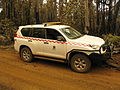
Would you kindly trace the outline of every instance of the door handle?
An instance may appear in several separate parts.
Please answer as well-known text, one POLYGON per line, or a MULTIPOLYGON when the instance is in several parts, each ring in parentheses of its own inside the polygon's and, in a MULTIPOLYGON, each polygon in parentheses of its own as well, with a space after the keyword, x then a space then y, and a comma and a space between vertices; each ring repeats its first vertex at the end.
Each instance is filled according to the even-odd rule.
POLYGON ((53 46, 53 49, 56 49, 56 46, 53 46))
POLYGON ((50 44, 48 42, 44 42, 44 44, 50 44))
POLYGON ((28 42, 32 42, 32 40, 28 40, 28 42))

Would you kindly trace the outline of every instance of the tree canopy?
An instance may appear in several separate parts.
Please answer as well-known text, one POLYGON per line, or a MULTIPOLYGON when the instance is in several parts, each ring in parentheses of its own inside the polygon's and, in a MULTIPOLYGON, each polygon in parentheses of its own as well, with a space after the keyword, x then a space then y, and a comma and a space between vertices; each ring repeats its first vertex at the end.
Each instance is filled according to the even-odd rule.
POLYGON ((11 21, 15 23, 15 27, 16 26, 31 24, 39 24, 45 22, 56 21, 60 21, 71 26, 75 28, 79 31, 83 33, 85 30, 89 31, 89 34, 94 35, 110 34, 109 33, 116 35, 120 35, 120 0, 0 0, 0 5, 2 9, 2 11, 0 14, 0 20, 6 19, 6 18, 11 20, 11 21))

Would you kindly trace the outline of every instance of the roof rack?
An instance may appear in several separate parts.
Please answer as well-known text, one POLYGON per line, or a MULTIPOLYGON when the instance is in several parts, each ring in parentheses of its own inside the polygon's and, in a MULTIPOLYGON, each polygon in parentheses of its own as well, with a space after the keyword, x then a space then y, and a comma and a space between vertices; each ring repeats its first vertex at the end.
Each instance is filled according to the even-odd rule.
POLYGON ((54 25, 65 25, 63 23, 59 22, 47 22, 42 24, 45 26, 49 26, 54 25))

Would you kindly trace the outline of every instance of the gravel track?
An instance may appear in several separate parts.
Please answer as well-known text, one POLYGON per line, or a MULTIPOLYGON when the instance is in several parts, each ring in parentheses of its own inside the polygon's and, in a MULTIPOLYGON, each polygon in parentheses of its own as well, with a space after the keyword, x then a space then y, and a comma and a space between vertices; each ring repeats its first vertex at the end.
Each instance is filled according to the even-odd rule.
POLYGON ((10 50, 0 49, 0 90, 120 90, 120 71, 110 69, 103 67, 95 67, 88 73, 84 73, 84 74, 71 71, 67 64, 66 64, 59 62, 47 60, 38 59, 36 58, 34 62, 30 63, 27 63, 20 60, 18 53, 11 49, 10 50))

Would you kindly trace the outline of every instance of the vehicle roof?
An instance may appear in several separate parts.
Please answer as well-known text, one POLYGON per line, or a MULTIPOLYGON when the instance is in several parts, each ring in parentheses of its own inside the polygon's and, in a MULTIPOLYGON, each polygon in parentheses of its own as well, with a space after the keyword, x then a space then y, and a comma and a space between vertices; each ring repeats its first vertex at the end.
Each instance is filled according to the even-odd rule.
POLYGON ((31 27, 36 28, 47 28, 56 29, 67 28, 71 26, 63 25, 50 25, 46 26, 43 24, 37 24, 35 25, 28 25, 18 27, 20 28, 33 28, 31 27))

